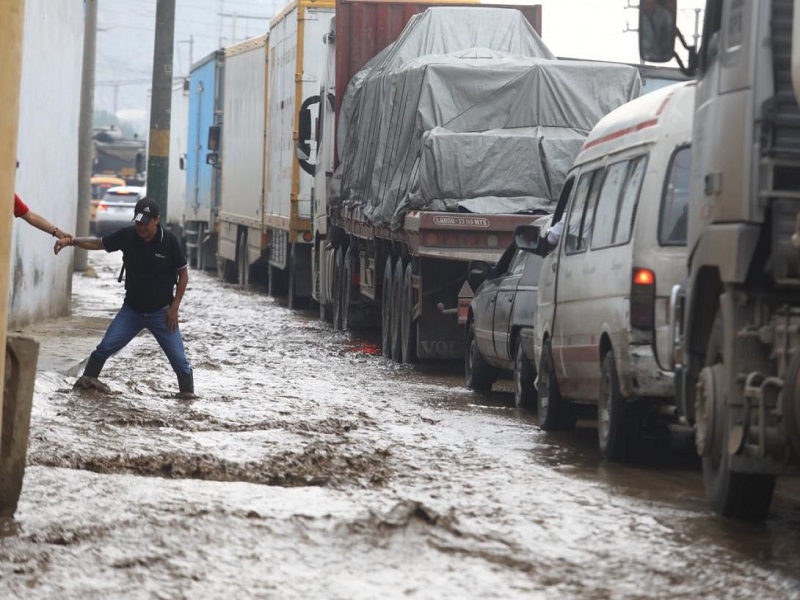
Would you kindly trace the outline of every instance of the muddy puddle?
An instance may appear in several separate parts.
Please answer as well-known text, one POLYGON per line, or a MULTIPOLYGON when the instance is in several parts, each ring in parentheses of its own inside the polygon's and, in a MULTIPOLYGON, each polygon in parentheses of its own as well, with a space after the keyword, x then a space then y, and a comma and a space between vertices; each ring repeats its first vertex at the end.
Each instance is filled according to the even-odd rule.
MULTIPOLYGON (((596 451, 596 430, 590 420, 570 434, 549 435, 536 428, 534 416, 514 409, 509 381, 482 395, 463 388, 459 365, 400 366, 381 358, 376 338, 332 331, 313 311, 295 313, 260 292, 220 283, 213 275, 193 271, 182 309, 182 327, 199 397, 191 402, 176 399, 177 382, 155 341, 145 334, 108 362, 102 376, 112 393, 72 392, 74 378, 43 371, 37 379, 26 480, 16 518, 0 527, 0 596, 18 598, 661 598, 800 598, 800 493, 796 482, 781 480, 771 516, 764 524, 737 523, 711 516, 706 507, 698 464, 689 457, 654 455, 630 465, 603 464, 596 451)), ((75 276, 73 309, 76 319, 113 316, 122 296, 116 256, 89 255, 98 278, 75 276)))

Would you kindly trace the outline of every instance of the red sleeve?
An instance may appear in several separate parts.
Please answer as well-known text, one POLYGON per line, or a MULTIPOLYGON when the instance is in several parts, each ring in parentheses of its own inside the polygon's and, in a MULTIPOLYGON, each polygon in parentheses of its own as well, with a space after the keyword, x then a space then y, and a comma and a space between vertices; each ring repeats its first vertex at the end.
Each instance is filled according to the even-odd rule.
POLYGON ((27 205, 15 194, 14 215, 16 217, 21 217, 28 213, 29 209, 27 205))

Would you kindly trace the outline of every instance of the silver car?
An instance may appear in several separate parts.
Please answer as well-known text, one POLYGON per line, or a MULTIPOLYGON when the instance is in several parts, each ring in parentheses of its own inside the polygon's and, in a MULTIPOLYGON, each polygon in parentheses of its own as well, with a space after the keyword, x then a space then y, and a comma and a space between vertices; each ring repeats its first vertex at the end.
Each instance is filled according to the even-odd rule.
POLYGON ((109 188, 98 204, 95 219, 95 227, 96 235, 100 237, 110 234, 120 228, 131 225, 134 212, 134 207, 137 201, 146 195, 145 188, 137 186, 118 186, 109 188))

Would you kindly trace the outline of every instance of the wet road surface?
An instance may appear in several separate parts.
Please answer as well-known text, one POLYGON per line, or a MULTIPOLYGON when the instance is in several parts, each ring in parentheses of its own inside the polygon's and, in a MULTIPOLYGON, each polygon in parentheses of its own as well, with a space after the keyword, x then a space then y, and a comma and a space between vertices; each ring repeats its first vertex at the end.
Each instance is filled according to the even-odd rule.
MULTIPOLYGON (((709 515, 697 462, 686 456, 654 455, 625 466, 601 462, 596 447, 596 429, 589 423, 566 435, 545 434, 536 427, 534 416, 514 409, 510 385, 487 395, 466 390, 458 367, 397 365, 381 357, 377 341, 333 330, 312 312, 292 312, 262 293, 222 284, 211 275, 192 271, 182 310, 182 327, 200 398, 189 402, 176 398, 177 380, 153 338, 146 333, 109 361, 101 377, 113 392, 71 391, 74 379, 41 371, 37 380, 25 483, 16 517, 0 540, 0 598, 700 598, 800 598, 800 489, 796 480, 781 480, 770 517, 764 524, 739 523, 709 515)), ((118 256, 92 253, 89 261, 100 277, 74 276, 73 313, 89 317, 114 315, 123 297, 118 256)))

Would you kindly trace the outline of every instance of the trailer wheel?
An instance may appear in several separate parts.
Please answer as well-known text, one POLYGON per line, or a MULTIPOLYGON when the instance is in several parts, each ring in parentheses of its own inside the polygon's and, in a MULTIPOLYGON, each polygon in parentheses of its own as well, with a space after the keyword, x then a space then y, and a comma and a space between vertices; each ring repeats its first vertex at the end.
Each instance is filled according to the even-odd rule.
POLYGON ((382 352, 384 357, 388 358, 392 358, 392 326, 393 304, 393 263, 391 255, 387 257, 384 269, 382 285, 381 320, 381 332, 382 352))
POLYGON ((249 283, 249 262, 247 246, 247 232, 242 232, 239 237, 239 241, 237 245, 237 257, 238 279, 238 284, 246 287, 249 283))
POLYGON ((342 317, 342 329, 347 330, 354 325, 351 312, 352 284, 355 268, 353 254, 353 247, 351 244, 344 256, 342 284, 342 299, 341 303, 342 317))
POLYGON ((608 460, 616 461, 623 460, 629 456, 630 444, 633 433, 630 429, 636 425, 631 413, 633 408, 621 394, 614 356, 612 350, 605 354, 602 366, 600 392, 598 404, 598 439, 601 455, 608 460))
POLYGON ((402 362, 401 323, 402 320, 401 315, 403 307, 402 295, 404 270, 402 258, 397 258, 393 269, 392 288, 391 339, 391 356, 397 362, 402 362))
POLYGON ((470 322, 468 327, 465 362, 465 383, 468 388, 476 390, 486 391, 490 391, 495 379, 495 375, 491 366, 487 363, 477 347, 477 342, 475 338, 474 323, 470 322))
POLYGON ((235 282, 238 276, 236 270, 236 266, 233 262, 218 256, 216 260, 216 264, 217 268, 216 271, 218 279, 227 282, 235 282))
POLYGON ((718 313, 708 342, 705 362, 706 369, 714 368, 716 373, 701 373, 701 380, 710 376, 714 377, 713 391, 698 391, 698 412, 704 409, 702 402, 713 402, 713 410, 705 406, 704 414, 713 415, 714 423, 709 425, 713 431, 719 432, 716 443, 709 443, 709 452, 702 458, 703 478, 706 491, 712 510, 724 516, 758 520, 763 519, 768 512, 773 495, 776 477, 772 475, 741 473, 732 471, 728 449, 732 423, 724 389, 727 383, 727 368, 723 359, 723 321, 722 314, 718 313))
POLYGON ((517 340, 516 351, 514 357, 514 368, 513 373, 515 406, 520 409, 535 410, 537 406, 537 395, 535 385, 535 372, 523 350, 521 336, 517 340))
POLYGON ((538 387, 538 420, 540 428, 546 431, 567 430, 574 428, 576 417, 574 407, 565 399, 561 396, 554 368, 550 338, 543 345, 539 366, 538 387))
POLYGON ((416 361, 416 330, 413 315, 415 300, 413 285, 413 270, 411 262, 406 267, 403 282, 402 297, 401 320, 401 341, 402 361, 405 363, 412 363, 416 361))
POLYGON ((342 318, 343 314, 342 307, 342 282, 344 275, 344 251, 340 245, 335 252, 335 259, 333 277, 333 326, 334 330, 343 330, 343 325, 342 318))

